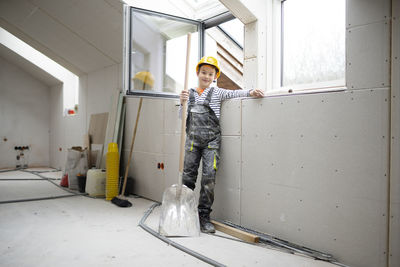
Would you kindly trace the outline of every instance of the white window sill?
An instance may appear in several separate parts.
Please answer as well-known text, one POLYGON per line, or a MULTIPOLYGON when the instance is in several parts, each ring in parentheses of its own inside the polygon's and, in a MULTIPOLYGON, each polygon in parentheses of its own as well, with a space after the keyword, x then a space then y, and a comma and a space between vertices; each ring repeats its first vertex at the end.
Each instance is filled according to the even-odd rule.
POLYGON ((266 96, 292 95, 305 94, 312 94, 321 93, 334 92, 343 91, 347 90, 346 84, 344 79, 337 80, 324 82, 296 85, 281 87, 276 88, 266 92, 266 96))
POLYGON ((344 91, 348 89, 344 86, 331 86, 333 87, 311 88, 304 88, 300 89, 288 88, 281 87, 281 88, 268 91, 265 94, 266 97, 273 96, 280 96, 295 95, 324 93, 344 91))

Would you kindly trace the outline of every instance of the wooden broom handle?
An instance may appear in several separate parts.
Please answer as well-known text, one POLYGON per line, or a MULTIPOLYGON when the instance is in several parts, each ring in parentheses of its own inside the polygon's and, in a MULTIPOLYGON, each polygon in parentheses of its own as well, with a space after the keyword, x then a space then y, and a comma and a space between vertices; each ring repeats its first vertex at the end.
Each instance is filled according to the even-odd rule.
MULTIPOLYGON (((122 197, 125 193, 127 181, 127 178, 129 170, 130 162, 131 162, 134 144, 137 130, 139 118, 140 118, 140 113, 142 105, 143 99, 144 98, 140 97, 139 103, 136 120, 132 137, 131 143, 130 152, 128 160, 125 171, 123 185, 121 193, 122 197)), ((145 79, 142 84, 142 90, 144 91, 146 88, 147 80, 149 79, 148 76, 145 76, 145 79)))
MULTIPOLYGON (((182 118, 181 127, 180 149, 179 168, 179 173, 181 174, 183 173, 184 159, 185 146, 186 128, 187 106, 187 101, 183 101, 182 105, 181 114, 181 120, 182 118)), ((188 83, 189 61, 190 56, 191 40, 191 33, 188 33, 187 36, 186 66, 185 73, 184 90, 188 92, 188 83)), ((181 175, 179 175, 178 182, 180 186, 182 182, 181 175)))
POLYGON ((140 97, 139 103, 136 120, 132 137, 130 149, 130 152, 128 160, 125 171, 124 178, 123 186, 122 188, 121 195, 122 197, 125 193, 127 181, 127 178, 129 170, 130 162, 131 162, 133 149, 136 135, 140 113, 142 105, 143 99, 144 98, 140 97))

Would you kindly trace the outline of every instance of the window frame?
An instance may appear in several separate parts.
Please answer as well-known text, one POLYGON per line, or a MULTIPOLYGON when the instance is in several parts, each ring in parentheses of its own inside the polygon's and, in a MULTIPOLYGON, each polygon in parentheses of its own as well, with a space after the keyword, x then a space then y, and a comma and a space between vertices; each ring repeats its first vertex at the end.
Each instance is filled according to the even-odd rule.
MULTIPOLYGON (((272 36, 273 41, 272 54, 272 64, 273 68, 272 75, 272 87, 267 94, 275 95, 289 93, 304 93, 308 92, 312 93, 321 92, 340 91, 347 90, 346 75, 346 65, 345 67, 345 74, 343 79, 322 82, 303 84, 296 84, 287 86, 283 86, 284 68, 284 39, 283 35, 284 29, 284 3, 289 0, 273 0, 272 7, 272 21, 273 25, 272 36)), ((346 60, 346 46, 345 48, 345 62, 346 60)), ((345 31, 345 22, 343 31, 345 31)))
POLYGON ((124 74, 123 83, 123 89, 126 93, 126 95, 131 95, 147 97, 177 98, 180 96, 176 93, 156 91, 148 91, 132 90, 130 80, 132 76, 131 70, 132 40, 132 17, 134 12, 147 15, 160 17, 190 24, 197 26, 199 36, 198 47, 199 47, 198 56, 199 61, 204 55, 205 43, 205 33, 206 29, 213 27, 233 19, 236 18, 228 11, 213 17, 201 21, 199 20, 194 20, 177 16, 159 12, 135 7, 124 5, 124 37, 123 70, 124 74))
POLYGON ((197 26, 198 31, 199 35, 199 48, 198 55, 199 59, 203 56, 204 52, 204 27, 202 22, 172 15, 145 9, 134 7, 129 7, 129 11, 127 15, 128 18, 124 22, 124 26, 128 28, 126 32, 129 41, 125 42, 126 48, 126 55, 124 52, 124 59, 127 60, 125 70, 127 78, 125 78, 124 83, 124 89, 126 89, 126 95, 131 95, 153 97, 175 98, 179 98, 179 95, 175 93, 164 92, 160 91, 148 91, 132 90, 131 85, 130 79, 132 76, 132 71, 131 67, 132 59, 132 28, 131 26, 133 13, 136 12, 142 14, 164 18, 175 21, 182 22, 190 24, 197 26), (125 25, 126 24, 130 26, 125 25))

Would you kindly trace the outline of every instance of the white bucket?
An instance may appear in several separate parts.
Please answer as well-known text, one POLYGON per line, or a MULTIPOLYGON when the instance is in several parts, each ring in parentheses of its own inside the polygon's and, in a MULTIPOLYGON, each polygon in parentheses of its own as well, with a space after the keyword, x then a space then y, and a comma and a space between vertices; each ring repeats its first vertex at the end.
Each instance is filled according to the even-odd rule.
POLYGON ((97 197, 103 197, 105 196, 106 176, 106 170, 102 169, 89 169, 87 173, 86 187, 85 190, 90 196, 97 197))

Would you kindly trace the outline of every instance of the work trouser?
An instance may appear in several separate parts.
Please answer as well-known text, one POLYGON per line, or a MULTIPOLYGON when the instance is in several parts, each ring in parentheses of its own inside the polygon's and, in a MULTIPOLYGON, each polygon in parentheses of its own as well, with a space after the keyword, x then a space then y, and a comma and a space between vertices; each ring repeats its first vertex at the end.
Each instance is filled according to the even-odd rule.
POLYGON ((200 161, 202 159, 202 174, 200 195, 198 207, 199 212, 199 216, 209 219, 209 215, 212 211, 211 207, 214 201, 214 192, 216 172, 217 171, 220 157, 219 152, 221 137, 219 134, 211 141, 206 140, 205 142, 201 143, 193 141, 193 139, 187 138, 185 146, 185 154, 183 176, 182 175, 183 182, 186 186, 194 190, 197 178, 200 161))

